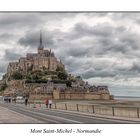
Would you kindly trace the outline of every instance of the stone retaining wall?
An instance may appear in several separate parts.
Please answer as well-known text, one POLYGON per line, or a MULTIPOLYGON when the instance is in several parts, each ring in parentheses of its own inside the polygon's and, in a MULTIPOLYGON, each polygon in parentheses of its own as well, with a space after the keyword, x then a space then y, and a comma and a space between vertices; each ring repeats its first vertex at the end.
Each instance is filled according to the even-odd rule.
POLYGON ((117 108, 114 108, 114 116, 120 116, 124 117, 137 118, 139 117, 137 110, 138 109, 140 108, 129 108, 131 107, 127 108, 129 107, 125 108, 120 107, 122 108, 118 107, 115 107, 117 108))
POLYGON ((83 104, 67 103, 56 103, 52 105, 53 110, 54 109, 67 110, 71 111, 82 112, 94 114, 104 115, 113 116, 123 117, 134 118, 139 118, 140 116, 140 108, 134 107, 121 107, 105 105, 97 105, 83 104))

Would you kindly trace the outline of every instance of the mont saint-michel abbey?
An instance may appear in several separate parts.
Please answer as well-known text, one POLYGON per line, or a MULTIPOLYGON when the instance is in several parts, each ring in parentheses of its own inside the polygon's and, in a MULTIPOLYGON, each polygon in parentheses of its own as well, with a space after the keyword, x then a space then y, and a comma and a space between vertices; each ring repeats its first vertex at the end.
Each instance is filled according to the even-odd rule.
POLYGON ((52 71, 54 71, 58 68, 56 67, 60 67, 64 68, 64 66, 61 62, 60 60, 59 62, 55 56, 55 54, 50 50, 52 49, 48 50, 45 50, 44 47, 42 40, 42 35, 40 32, 40 43, 38 48, 38 52, 36 53, 27 53, 26 57, 21 57, 19 60, 19 62, 15 62, 9 63, 8 67, 7 72, 9 75, 7 76, 11 76, 11 75, 14 71, 19 70, 27 73, 28 69, 32 67, 32 69, 33 71, 38 70, 42 70, 42 71, 46 69, 52 71))
POLYGON ((45 49, 43 43, 42 34, 40 31, 39 45, 37 51, 37 53, 27 53, 26 57, 22 57, 16 62, 10 62, 7 68, 7 71, 0 82, 0 94, 4 96, 10 96, 15 97, 20 95, 26 97, 27 95, 30 100, 43 100, 46 98, 59 100, 60 99, 72 100, 72 99, 76 100, 77 99, 85 100, 100 99, 113 99, 113 96, 111 95, 107 86, 103 86, 99 85, 100 86, 90 85, 84 81, 81 76, 74 76, 70 74, 65 70, 65 66, 64 65, 60 60, 56 58, 54 52, 50 49, 45 49))

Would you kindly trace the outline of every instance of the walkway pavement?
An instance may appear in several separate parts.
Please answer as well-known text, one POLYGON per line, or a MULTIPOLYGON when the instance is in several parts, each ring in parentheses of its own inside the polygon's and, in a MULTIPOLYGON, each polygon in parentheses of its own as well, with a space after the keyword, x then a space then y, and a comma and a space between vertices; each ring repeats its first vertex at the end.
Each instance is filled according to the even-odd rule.
POLYGON ((12 123, 20 124, 25 123, 42 123, 40 121, 27 116, 21 114, 10 110, 6 108, 0 106, 0 123, 5 123, 3 124, 9 123, 7 124, 12 123))
MULTIPOLYGON (((22 124, 27 123, 31 124, 32 123, 42 123, 42 122, 36 119, 29 117, 13 111, 8 109, 9 108, 5 108, 0 106, 0 123, 5 123, 3 124, 8 123, 8 124, 11 123, 20 124, 20 123, 22 124)), ((105 115, 93 114, 89 114, 82 112, 69 111, 52 109, 53 110, 72 113, 78 113, 76 114, 86 115, 94 117, 98 117, 102 118, 113 119, 125 121, 133 121, 139 123, 140 123, 140 119, 138 118, 129 118, 121 117, 111 116, 105 115)), ((31 104, 26 107, 30 108, 34 108, 34 107, 38 109, 46 109, 46 106, 43 104, 39 105, 41 104, 31 104)), ((23 104, 17 104, 19 107, 25 105, 23 104)))

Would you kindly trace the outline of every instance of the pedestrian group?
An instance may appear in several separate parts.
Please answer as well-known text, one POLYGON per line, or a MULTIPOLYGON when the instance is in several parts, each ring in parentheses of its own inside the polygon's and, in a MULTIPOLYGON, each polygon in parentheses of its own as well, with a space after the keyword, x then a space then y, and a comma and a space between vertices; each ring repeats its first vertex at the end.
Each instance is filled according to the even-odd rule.
POLYGON ((51 110, 52 100, 51 99, 47 99, 45 100, 46 108, 50 108, 51 110))

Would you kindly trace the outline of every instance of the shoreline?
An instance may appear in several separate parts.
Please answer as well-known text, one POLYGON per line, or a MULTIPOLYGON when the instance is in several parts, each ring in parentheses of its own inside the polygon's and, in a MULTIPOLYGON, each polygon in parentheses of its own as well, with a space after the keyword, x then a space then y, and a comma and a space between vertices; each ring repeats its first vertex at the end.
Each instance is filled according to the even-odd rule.
POLYGON ((140 97, 126 96, 114 96, 114 100, 128 101, 140 101, 140 97))

